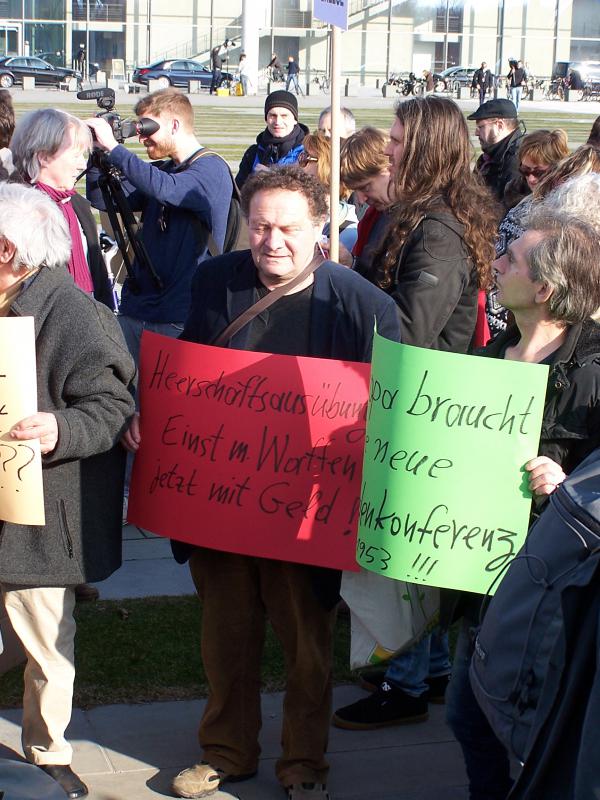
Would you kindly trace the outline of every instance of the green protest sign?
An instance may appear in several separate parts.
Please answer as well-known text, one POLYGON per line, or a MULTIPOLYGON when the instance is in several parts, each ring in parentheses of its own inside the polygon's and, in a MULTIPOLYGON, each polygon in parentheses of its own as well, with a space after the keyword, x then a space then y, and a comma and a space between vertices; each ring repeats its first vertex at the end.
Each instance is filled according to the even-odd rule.
POLYGON ((484 593, 519 549, 527 532, 531 501, 524 464, 537 455, 548 370, 545 366, 434 351, 395 343, 376 335, 373 350, 369 411, 364 458, 357 559, 361 566, 399 580, 484 593))

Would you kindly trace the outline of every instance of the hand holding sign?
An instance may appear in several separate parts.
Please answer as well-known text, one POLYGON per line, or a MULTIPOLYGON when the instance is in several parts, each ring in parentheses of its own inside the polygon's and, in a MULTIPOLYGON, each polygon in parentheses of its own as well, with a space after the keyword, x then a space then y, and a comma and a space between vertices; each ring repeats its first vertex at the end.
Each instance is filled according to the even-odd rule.
POLYGON ((498 573, 518 551, 527 531, 531 501, 523 466, 537 453, 547 378, 546 366, 448 353, 395 344, 376 335, 373 352, 369 411, 364 462, 357 557, 361 566, 396 579, 485 593, 498 573))
POLYGON ((561 483, 565 480, 566 476, 560 465, 549 458, 545 456, 539 456, 529 461, 524 467, 529 473, 529 488, 536 496, 546 496, 552 493, 557 487, 561 483))
POLYGON ((53 451, 58 441, 58 425, 55 415, 51 413, 41 412, 26 418, 14 425, 10 432, 10 438, 23 441, 32 440, 39 440, 40 450, 43 455, 53 451))

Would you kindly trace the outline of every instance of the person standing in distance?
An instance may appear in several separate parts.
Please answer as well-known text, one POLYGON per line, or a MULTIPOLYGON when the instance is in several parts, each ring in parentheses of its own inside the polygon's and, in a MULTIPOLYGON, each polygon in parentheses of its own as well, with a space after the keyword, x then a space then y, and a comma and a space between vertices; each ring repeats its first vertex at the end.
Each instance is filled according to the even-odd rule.
POLYGON ((278 90, 269 94, 265 100, 264 113, 267 126, 256 138, 256 144, 249 147, 242 158, 235 180, 240 190, 247 178, 254 172, 277 165, 283 166, 296 163, 303 150, 303 140, 309 131, 306 126, 298 122, 298 99, 288 91, 278 90))
POLYGON ((293 56, 288 56, 288 63, 287 67, 288 75, 286 82, 286 91, 289 91, 292 85, 297 96, 300 93, 299 79, 298 78, 300 69, 298 64, 295 60, 293 56))

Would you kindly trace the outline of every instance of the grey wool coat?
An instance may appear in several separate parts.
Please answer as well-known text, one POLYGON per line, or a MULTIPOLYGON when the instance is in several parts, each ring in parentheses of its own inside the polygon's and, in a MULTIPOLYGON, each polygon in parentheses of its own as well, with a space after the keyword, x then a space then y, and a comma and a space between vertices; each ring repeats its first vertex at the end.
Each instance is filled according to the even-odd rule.
POLYGON ((105 579, 121 565, 121 522, 125 453, 118 441, 122 431, 135 409, 130 387, 135 369, 114 314, 76 287, 66 269, 42 267, 32 278, 27 280, 11 306, 10 315, 34 316, 37 365, 38 411, 54 413, 58 423, 58 442, 54 451, 42 457, 46 524, 42 527, 4 523, 0 535, 0 582, 30 586, 61 586, 105 579))

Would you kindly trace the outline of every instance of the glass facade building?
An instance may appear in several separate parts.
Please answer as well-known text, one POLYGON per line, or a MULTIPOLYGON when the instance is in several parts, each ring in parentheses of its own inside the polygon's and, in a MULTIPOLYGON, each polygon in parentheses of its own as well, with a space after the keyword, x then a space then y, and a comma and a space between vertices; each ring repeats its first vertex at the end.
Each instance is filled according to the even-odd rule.
MULTIPOLYGON (((485 60, 498 73, 505 71, 509 57, 521 59, 535 75, 550 75, 555 60, 600 60, 600 0, 349 0, 349 29, 343 36, 343 71, 364 82, 397 71, 439 70, 452 65, 474 66, 485 60)), ((56 63, 70 65, 83 44, 90 60, 109 70, 112 59, 123 59, 129 67, 159 58, 198 57, 205 60, 212 43, 241 36, 243 0, 44 0, 0 0, 0 54, 41 54, 56 63)), ((312 0, 255 0, 247 5, 260 20, 260 60, 266 64, 273 49, 286 59, 288 54, 298 57, 305 70, 326 70, 328 51, 326 28, 312 16, 312 0)))

